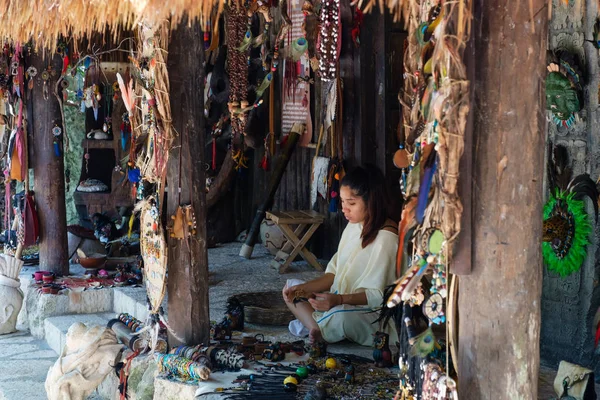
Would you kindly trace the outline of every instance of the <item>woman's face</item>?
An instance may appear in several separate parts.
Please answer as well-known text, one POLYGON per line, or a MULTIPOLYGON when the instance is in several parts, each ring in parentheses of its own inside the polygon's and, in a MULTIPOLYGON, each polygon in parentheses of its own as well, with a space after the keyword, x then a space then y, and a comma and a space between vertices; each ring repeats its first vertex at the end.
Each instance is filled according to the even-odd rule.
POLYGON ((342 186, 340 190, 340 195, 343 213, 347 220, 351 223, 360 223, 364 221, 366 216, 367 209, 364 200, 354 192, 347 186, 342 186))

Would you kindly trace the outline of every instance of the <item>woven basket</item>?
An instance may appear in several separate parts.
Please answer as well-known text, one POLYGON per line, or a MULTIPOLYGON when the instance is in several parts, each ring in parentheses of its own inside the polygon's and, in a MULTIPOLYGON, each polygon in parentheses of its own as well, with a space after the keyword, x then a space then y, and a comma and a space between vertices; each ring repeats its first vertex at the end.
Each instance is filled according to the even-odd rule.
POLYGON ((286 326, 295 318, 286 305, 282 297, 281 292, 277 291, 265 292, 243 293, 230 297, 237 299, 244 307, 245 322, 253 324, 265 325, 286 326))

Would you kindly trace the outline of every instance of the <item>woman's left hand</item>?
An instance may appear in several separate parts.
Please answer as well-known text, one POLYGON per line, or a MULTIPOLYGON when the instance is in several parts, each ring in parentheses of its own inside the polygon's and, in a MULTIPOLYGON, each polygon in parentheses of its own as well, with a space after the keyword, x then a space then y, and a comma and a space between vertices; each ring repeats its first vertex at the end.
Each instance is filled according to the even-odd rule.
POLYGON ((315 293, 314 295, 315 297, 308 300, 312 307, 317 311, 325 312, 336 306, 341 305, 341 296, 336 294, 328 293, 315 293))

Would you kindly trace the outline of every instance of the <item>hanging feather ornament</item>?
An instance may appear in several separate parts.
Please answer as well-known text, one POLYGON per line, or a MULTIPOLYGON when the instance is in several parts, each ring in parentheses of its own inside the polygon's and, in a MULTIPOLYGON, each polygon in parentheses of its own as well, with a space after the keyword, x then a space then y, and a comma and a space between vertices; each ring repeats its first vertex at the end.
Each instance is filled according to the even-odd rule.
POLYGON ((257 99, 261 98, 264 93, 264 92, 270 85, 272 81, 273 77, 273 72, 269 72, 265 77, 259 87, 257 87, 256 92, 256 97, 257 99))
POLYGON ((301 57, 305 54, 308 48, 308 44, 307 40, 303 37, 301 37, 292 42, 291 47, 288 51, 288 55, 291 59, 295 61, 299 61, 301 57))
POLYGON ((392 308, 398 305, 402 302, 401 296, 406 286, 410 281, 417 273, 420 269, 420 266, 416 265, 410 267, 408 271, 401 278, 397 280, 390 295, 389 296, 386 304, 388 308, 392 308))
POLYGON ((410 355, 414 357, 419 357, 423 358, 429 355, 435 350, 436 346, 436 342, 434 334, 430 326, 429 328, 412 340, 415 342, 412 345, 410 351, 410 355))
POLYGON ((251 30, 247 30, 241 43, 241 45, 236 49, 241 52, 245 52, 249 49, 252 44, 252 35, 251 30))
POLYGON ((554 271, 563 277, 567 276, 579 270, 587 255, 586 248, 590 243, 590 236, 593 230, 592 224, 589 222, 584 201, 584 197, 589 197, 594 205, 594 215, 596 222, 598 217, 598 192, 595 184, 586 173, 570 179, 571 171, 568 165, 566 148, 559 146, 553 148, 551 143, 551 156, 548 173, 549 181, 552 186, 549 198, 544 208, 542 247, 544 261, 550 271, 554 271))
POLYGON ((125 84, 123 77, 117 72, 117 79, 122 96, 123 102, 126 108, 129 115, 132 115, 132 113, 135 108, 135 93, 133 87, 133 81, 131 78, 128 83, 129 84, 125 84))
POLYGON ((422 224, 424 220, 425 212, 427 205, 428 205, 429 195, 437 166, 436 157, 436 152, 432 151, 424 164, 423 176, 420 183, 417 206, 416 213, 416 220, 418 224, 422 224))
POLYGON ((406 247, 406 243, 410 236, 409 231, 413 229, 416 225, 416 221, 415 216, 416 214, 417 198, 413 197, 407 201, 402 212, 402 217, 399 226, 399 244, 396 261, 396 277, 401 275, 404 251, 406 247))

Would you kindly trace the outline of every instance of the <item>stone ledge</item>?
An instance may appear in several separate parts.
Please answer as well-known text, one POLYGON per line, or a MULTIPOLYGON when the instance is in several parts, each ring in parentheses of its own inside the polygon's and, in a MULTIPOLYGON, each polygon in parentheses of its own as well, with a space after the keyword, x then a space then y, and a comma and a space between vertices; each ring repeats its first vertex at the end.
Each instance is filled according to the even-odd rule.
POLYGON ((43 338, 45 333, 44 330, 45 325, 44 322, 47 318, 58 316, 78 314, 91 314, 113 312, 113 289, 109 288, 105 289, 97 289, 87 290, 77 294, 63 294, 57 295, 45 294, 41 294, 36 286, 30 286, 27 288, 25 305, 27 312, 29 327, 31 334, 37 338, 43 338))

